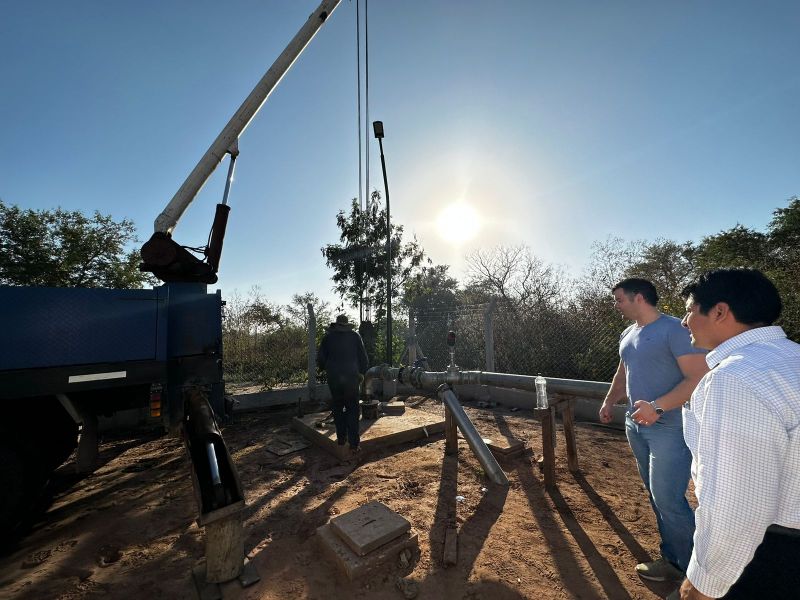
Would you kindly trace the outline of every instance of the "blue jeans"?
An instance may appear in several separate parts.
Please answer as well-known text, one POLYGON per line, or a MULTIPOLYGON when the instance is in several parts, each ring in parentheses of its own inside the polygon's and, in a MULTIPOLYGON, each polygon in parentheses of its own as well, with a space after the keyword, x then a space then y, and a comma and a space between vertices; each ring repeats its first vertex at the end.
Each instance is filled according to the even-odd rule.
POLYGON ((344 445, 346 439, 351 448, 357 448, 360 442, 359 421, 359 394, 360 382, 357 374, 348 376, 329 374, 328 384, 331 394, 331 405, 336 431, 338 445, 344 445))
POLYGON ((626 434, 637 463, 640 475, 648 491, 651 504, 656 517, 661 540, 660 548, 662 556, 683 571, 687 569, 693 547, 693 536, 695 528, 694 514, 685 496, 690 475, 691 453, 684 441, 682 426, 678 424, 664 424, 662 418, 650 427, 637 425, 627 414, 626 419, 626 434))

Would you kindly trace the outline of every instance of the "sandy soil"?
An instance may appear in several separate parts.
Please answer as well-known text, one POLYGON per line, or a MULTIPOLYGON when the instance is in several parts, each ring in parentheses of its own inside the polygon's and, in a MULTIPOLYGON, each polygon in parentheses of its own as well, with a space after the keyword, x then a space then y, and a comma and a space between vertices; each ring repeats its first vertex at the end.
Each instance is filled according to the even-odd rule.
MULTIPOLYGON (((529 412, 479 408, 466 404, 466 410, 483 436, 506 434, 528 441, 531 452, 504 465, 511 483, 507 489, 491 485, 462 439, 458 458, 445 456, 443 436, 391 448, 356 465, 345 465, 315 446, 280 458, 263 447, 269 435, 288 433, 294 409, 239 415, 223 432, 246 491, 245 548, 261 575, 261 582, 243 590, 236 581, 223 585, 224 598, 259 600, 358 598, 402 600, 397 580, 413 583, 421 599, 499 600, 509 598, 660 598, 670 592, 673 585, 645 583, 634 574, 635 563, 658 555, 658 537, 654 520, 623 432, 581 423, 577 427, 580 474, 567 471, 560 425, 556 491, 546 492, 536 459, 541 448, 540 427, 529 412), (376 499, 407 518, 418 533, 420 549, 406 568, 394 563, 359 581, 350 582, 321 554, 315 530, 332 517, 376 499), (458 527, 458 565, 446 569, 442 560, 445 530, 454 524, 458 527)), ((190 570, 204 557, 204 532, 194 523, 197 511, 183 448, 178 440, 150 432, 105 436, 101 449, 101 465, 92 476, 76 478, 73 464, 64 464, 51 482, 49 507, 0 558, 0 598, 41 599, 128 598, 197 598, 190 570)), ((442 412, 442 406, 429 399, 414 410, 442 412)))

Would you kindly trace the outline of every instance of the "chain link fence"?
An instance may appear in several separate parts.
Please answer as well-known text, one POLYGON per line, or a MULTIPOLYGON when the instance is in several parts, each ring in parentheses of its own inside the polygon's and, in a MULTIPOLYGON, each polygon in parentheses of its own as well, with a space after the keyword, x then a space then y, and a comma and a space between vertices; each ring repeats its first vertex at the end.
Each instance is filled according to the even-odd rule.
POLYGON ((499 306, 494 319, 495 364, 496 371, 529 375, 540 374, 551 377, 611 382, 619 362, 618 347, 619 337, 626 324, 616 315, 603 315, 583 314, 569 309, 557 310, 546 308, 539 311, 522 311, 499 306))
MULTIPOLYGON (((463 370, 492 370, 497 372, 599 381, 611 381, 618 364, 618 339, 626 324, 611 307, 598 307, 594 310, 581 310, 572 304, 560 309, 547 307, 537 310, 528 307, 521 309, 508 304, 487 304, 416 310, 413 317, 413 334, 403 321, 398 321, 394 332, 395 346, 399 348, 416 341, 417 359, 426 358, 429 371, 444 371, 450 363, 450 350, 445 341, 449 330, 456 332, 454 355, 456 364, 463 370), (487 345, 487 334, 492 342, 487 345)), ((223 342, 225 379, 234 389, 254 386, 265 389, 305 384, 308 380, 308 333, 303 326, 285 322, 266 323, 253 319, 252 312, 240 307, 227 308, 223 325, 223 342)), ((376 362, 383 362, 383 352, 377 352, 376 362)), ((402 353, 402 362, 408 362, 408 350, 402 353)), ((323 374, 319 373, 316 380, 324 381, 323 374)), ((315 336, 319 343, 321 329, 315 336)))
POLYGON ((414 313, 415 333, 418 350, 418 359, 427 358, 428 370, 437 371, 444 371, 450 363, 450 354, 446 341, 447 333, 451 330, 457 334, 454 349, 455 363, 463 370, 486 370, 486 348, 484 330, 484 314, 489 304, 478 304, 469 306, 462 306, 451 309, 442 309, 420 310, 414 313))
POLYGON ((508 305, 477 304, 445 310, 419 310, 415 316, 416 340, 420 350, 427 359, 431 370, 440 371, 446 368, 450 361, 446 338, 448 330, 456 332, 455 363, 464 370, 493 370, 497 372, 533 375, 540 373, 550 377, 604 381, 611 381, 618 364, 618 341, 625 324, 614 310, 582 311, 570 304, 559 311, 548 306, 539 310, 521 309, 508 305), (487 363, 486 335, 490 335, 493 341, 488 351, 493 354, 493 366, 487 363))
POLYGON ((233 389, 255 387, 269 389, 307 383, 308 378, 308 334, 304 327, 278 319, 269 320, 257 318, 251 306, 238 302, 228 302, 225 307, 222 336, 225 380, 233 389))

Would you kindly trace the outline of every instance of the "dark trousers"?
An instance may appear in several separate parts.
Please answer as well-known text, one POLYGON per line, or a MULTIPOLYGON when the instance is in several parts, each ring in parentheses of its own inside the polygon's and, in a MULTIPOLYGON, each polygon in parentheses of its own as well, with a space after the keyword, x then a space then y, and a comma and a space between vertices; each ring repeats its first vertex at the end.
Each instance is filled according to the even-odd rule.
POLYGON ((360 382, 358 376, 329 376, 328 384, 331 394, 331 407, 333 414, 338 444, 343 445, 347 441, 352 449, 358 447, 360 439, 359 432, 359 388, 360 382))
POLYGON ((752 560, 745 568, 741 576, 723 598, 727 600, 755 600, 766 598, 773 600, 795 600, 800 598, 800 569, 797 564, 800 557, 800 530, 788 530, 774 526, 768 529, 762 542, 757 549, 752 560))

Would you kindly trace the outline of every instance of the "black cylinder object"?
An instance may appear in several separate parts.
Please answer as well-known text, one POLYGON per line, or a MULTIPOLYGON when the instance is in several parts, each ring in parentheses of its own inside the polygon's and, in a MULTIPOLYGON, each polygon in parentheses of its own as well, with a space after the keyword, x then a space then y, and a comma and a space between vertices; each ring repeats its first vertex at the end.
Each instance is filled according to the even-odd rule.
POLYGON ((221 256, 230 207, 223 204, 217 204, 208 247, 206 253, 208 259, 208 263, 212 268, 215 273, 218 271, 219 263, 221 256))

